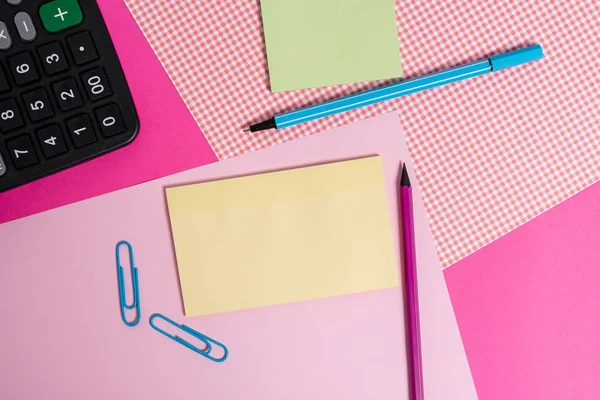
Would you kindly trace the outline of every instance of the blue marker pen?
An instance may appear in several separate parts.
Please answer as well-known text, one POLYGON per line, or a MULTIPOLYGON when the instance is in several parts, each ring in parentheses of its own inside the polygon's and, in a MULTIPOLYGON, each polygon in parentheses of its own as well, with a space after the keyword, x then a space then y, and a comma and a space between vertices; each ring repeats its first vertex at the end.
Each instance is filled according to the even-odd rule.
POLYGON ((256 124, 244 129, 247 133, 275 128, 279 129, 288 127, 298 124, 377 103, 393 99, 428 89, 492 72, 537 60, 543 58, 543 51, 540 45, 535 45, 529 47, 490 57, 489 59, 454 68, 422 77, 403 81, 357 94, 319 104, 305 108, 277 115, 270 119, 256 124))

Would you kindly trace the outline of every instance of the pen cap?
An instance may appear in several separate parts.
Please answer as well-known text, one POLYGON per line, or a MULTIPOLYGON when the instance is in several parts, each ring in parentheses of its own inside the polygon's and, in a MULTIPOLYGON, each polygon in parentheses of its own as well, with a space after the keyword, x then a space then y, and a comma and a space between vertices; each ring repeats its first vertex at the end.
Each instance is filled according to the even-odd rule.
POLYGON ((540 60, 543 56, 543 51, 541 45, 535 45, 529 47, 494 56, 490 57, 489 61, 491 65, 492 71, 496 71, 511 67, 517 66, 531 61, 540 60))

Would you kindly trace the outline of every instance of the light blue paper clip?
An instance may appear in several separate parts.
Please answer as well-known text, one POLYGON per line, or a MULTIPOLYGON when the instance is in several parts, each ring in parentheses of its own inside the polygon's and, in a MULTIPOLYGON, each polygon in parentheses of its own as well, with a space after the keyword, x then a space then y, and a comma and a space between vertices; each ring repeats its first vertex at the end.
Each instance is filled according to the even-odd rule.
POLYGON ((119 291, 120 309, 123 322, 128 326, 133 327, 139 323, 141 316, 139 294, 138 274, 138 270, 134 265, 133 249, 130 243, 126 241, 120 241, 116 247, 116 259, 118 274, 119 291), (123 269, 121 265, 120 254, 120 250, 121 246, 127 246, 128 248, 133 290, 133 300, 132 304, 127 304, 124 283, 124 276, 123 269), (134 310, 135 309, 137 314, 135 319, 131 322, 128 321, 126 315, 126 310, 134 310))
POLYGON ((178 324, 159 313, 155 313, 150 317, 149 322, 152 328, 156 330, 165 336, 177 342, 214 362, 222 362, 226 360, 228 356, 228 350, 226 346, 219 342, 182 324, 178 324), (156 326, 154 323, 155 318, 162 319, 172 325, 197 338, 206 345, 206 350, 201 350, 179 337, 175 335, 170 334, 164 330, 156 326), (212 343, 220 347, 224 350, 224 355, 218 359, 210 355, 213 348, 212 343))

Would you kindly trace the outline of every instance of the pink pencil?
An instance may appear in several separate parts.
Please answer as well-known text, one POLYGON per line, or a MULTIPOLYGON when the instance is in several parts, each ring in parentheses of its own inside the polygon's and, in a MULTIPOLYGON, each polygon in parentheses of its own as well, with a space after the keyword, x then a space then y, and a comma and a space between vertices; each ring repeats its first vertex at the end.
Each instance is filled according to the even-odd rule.
POLYGON ((420 333, 419 309, 418 300, 418 287, 416 265, 414 222, 412 194, 412 190, 405 163, 404 163, 400 183, 400 203, 402 223, 403 248, 404 260, 404 267, 406 278, 407 317, 409 326, 409 357, 411 365, 410 384, 410 392, 413 400, 423 400, 424 396, 420 333))

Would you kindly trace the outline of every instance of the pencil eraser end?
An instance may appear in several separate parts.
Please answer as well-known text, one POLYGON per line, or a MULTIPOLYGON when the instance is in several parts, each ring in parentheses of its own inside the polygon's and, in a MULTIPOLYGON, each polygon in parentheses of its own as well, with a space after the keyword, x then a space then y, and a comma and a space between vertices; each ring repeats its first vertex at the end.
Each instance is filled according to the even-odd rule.
POLYGON ((543 57, 543 51, 541 45, 535 45, 529 47, 498 55, 490 57, 489 61, 491 65, 492 71, 497 71, 516 66, 540 59, 543 57))

